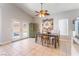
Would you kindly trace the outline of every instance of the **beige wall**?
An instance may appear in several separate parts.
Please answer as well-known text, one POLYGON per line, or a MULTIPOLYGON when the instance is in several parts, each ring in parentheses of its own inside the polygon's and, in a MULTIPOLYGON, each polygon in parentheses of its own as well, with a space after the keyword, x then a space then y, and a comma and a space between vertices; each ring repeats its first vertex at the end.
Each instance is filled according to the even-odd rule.
POLYGON ((0 8, 2 9, 1 13, 2 12, 1 16, 2 14, 2 20, 1 18, 2 22, 2 35, 1 33, 2 37, 1 41, 3 41, 0 43, 12 41, 12 22, 17 21, 21 22, 22 23, 26 23, 27 25, 27 29, 26 29, 29 36, 29 29, 28 31, 29 27, 29 23, 33 21, 32 17, 30 16, 26 13, 17 7, 12 4, 2 4, 2 6, 0 8))
POLYGON ((1 7, 0 9, 0 42, 2 42, 1 38, 2 40, 2 34, 1 36, 2 32, 2 27, 1 29, 2 25, 1 27, 2 23, 1 20, 2 22, 1 17, 1 7))
MULTIPOLYGON (((39 24, 39 28, 41 32, 42 26, 42 18, 33 18, 23 11, 14 5, 12 4, 0 4, 0 16, 1 14, 0 18, 0 29, 1 27, 2 24, 2 32, 1 29, 0 30, 1 33, 0 34, 1 37, 0 38, 1 38, 0 41, 0 42, 4 41, 3 42, 11 41, 12 40, 11 36, 12 28, 12 22, 14 21, 18 21, 22 23, 27 23, 27 31, 29 36, 29 29, 28 31, 29 25, 30 22, 34 22, 39 24)), ((75 10, 73 10, 59 13, 57 13, 47 17, 45 18, 53 18, 54 20, 54 29, 58 29, 59 28, 58 21, 59 20, 64 19, 68 19, 69 20, 68 25, 68 35, 71 36, 72 34, 72 30, 74 29, 74 25, 72 23, 72 19, 73 21, 75 17, 79 16, 79 9, 75 10)))

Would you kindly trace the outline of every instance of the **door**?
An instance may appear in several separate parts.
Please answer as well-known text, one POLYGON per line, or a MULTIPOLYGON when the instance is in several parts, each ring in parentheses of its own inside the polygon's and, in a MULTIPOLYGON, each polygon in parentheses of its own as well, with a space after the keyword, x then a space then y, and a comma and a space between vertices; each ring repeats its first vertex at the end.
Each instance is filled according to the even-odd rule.
POLYGON ((36 35, 37 31, 38 28, 36 23, 30 23, 29 26, 29 37, 31 38, 35 38, 35 33, 36 35))
POLYGON ((59 20, 59 23, 60 35, 64 35, 67 36, 68 34, 68 19, 61 19, 63 20, 59 20))

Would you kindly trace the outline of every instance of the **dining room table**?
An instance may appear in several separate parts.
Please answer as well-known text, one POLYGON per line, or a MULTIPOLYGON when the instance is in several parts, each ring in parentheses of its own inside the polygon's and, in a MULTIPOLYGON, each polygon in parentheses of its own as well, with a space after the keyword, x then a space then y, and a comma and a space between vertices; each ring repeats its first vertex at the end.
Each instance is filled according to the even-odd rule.
MULTIPOLYGON (((50 37, 54 37, 54 41, 55 41, 54 47, 57 48, 57 42, 59 47, 59 35, 55 34, 49 34, 41 33, 37 33, 35 37, 35 41, 37 44, 38 37, 40 37, 44 35, 46 35, 50 37)), ((51 40, 53 41, 53 39, 51 40)), ((41 37, 41 39, 42 39, 42 38, 41 37)), ((53 43, 54 42, 52 42, 52 43, 53 43)))

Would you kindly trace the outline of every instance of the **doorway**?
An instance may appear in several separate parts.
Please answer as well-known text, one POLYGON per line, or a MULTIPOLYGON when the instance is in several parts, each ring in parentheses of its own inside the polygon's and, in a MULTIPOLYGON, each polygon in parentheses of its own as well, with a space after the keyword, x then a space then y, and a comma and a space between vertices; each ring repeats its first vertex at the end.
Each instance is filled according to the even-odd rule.
POLYGON ((59 23, 60 35, 64 36, 68 36, 68 19, 62 19, 58 21, 60 22, 59 23))

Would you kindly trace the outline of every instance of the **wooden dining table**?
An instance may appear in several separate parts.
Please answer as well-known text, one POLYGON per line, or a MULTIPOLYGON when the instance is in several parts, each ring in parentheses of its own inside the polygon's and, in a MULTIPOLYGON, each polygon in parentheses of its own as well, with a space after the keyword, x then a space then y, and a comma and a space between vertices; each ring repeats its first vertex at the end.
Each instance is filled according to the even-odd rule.
POLYGON ((56 49, 57 45, 57 42, 59 47, 59 36, 56 34, 47 34, 41 33, 37 33, 35 39, 36 44, 39 36, 40 38, 42 35, 46 35, 50 37, 54 37, 55 39, 54 38, 55 42, 54 46, 56 49))

